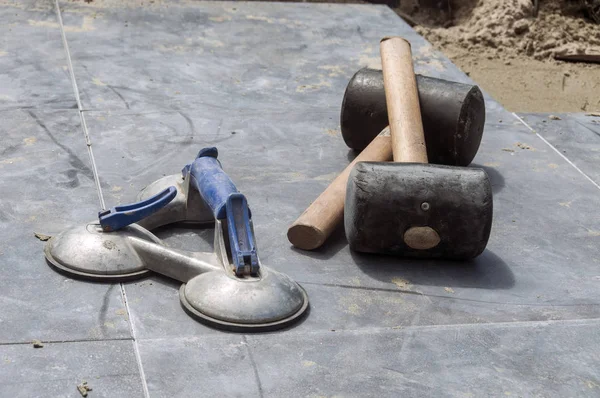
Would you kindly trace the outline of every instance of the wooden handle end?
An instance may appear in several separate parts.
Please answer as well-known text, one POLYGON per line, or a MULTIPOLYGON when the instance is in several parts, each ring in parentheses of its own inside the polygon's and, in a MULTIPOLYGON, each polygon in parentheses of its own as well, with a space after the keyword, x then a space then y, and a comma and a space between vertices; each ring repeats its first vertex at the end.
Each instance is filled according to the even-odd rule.
POLYGON ((295 247, 306 250, 313 250, 321 246, 343 220, 344 206, 348 178, 355 164, 362 161, 389 161, 392 157, 391 139, 388 135, 387 127, 371 142, 321 194, 300 216, 289 228, 287 233, 288 239, 295 247))
POLYGON ((305 250, 313 250, 320 247, 324 242, 327 237, 325 233, 312 225, 294 224, 288 229, 287 236, 289 241, 296 247, 305 250))
POLYGON ((396 36, 384 36, 380 41, 380 43, 383 43, 384 41, 391 40, 399 40, 404 42, 408 44, 409 47, 411 47, 411 43, 407 40, 402 37, 396 36))

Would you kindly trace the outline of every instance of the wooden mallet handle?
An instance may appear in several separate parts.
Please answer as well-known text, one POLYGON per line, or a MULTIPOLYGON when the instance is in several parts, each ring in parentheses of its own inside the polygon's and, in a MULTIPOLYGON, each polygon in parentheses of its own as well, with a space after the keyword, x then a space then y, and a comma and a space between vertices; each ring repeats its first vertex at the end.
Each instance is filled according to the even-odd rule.
POLYGON ((287 234, 289 240, 295 247, 306 250, 312 250, 320 247, 342 221, 343 217, 346 188, 349 175, 355 164, 362 161, 390 161, 392 157, 391 139, 386 128, 368 145, 324 191, 300 216, 290 227, 287 234))
POLYGON ((413 66, 410 43, 401 37, 387 37, 381 40, 380 45, 385 93, 392 140, 393 158, 395 162, 408 162, 427 163, 428 161, 416 81, 413 66))
MULTIPOLYGON (((399 37, 383 38, 380 45, 384 83, 393 151, 393 157, 395 162, 427 163, 428 162, 415 74, 414 73, 410 43, 404 39, 399 37)), ((418 250, 426 250, 436 247, 441 241, 439 234, 430 226, 414 225, 403 232, 404 243, 410 248, 418 250)))

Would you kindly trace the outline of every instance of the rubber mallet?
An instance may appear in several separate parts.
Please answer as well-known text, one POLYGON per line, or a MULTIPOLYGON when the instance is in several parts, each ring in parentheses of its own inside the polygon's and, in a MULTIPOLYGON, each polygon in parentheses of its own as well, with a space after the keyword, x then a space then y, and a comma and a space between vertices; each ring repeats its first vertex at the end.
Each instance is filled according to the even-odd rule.
MULTIPOLYGON (((369 161, 379 162, 392 160, 392 153, 389 131, 386 127, 388 120, 382 71, 361 68, 350 81, 346 89, 341 111, 341 127, 344 140, 351 148, 362 151, 358 156, 295 221, 288 229, 287 238, 295 247, 306 250, 311 250, 319 248, 343 220, 344 205, 346 188, 349 175, 356 162, 369 161)), ((420 105, 423 117, 423 123, 430 128, 425 132, 428 149, 428 154, 434 163, 462 166, 468 165, 476 154, 483 133, 485 118, 485 104, 481 92, 477 86, 421 76, 417 79, 420 105)))
MULTIPOLYGON (((485 118, 485 103, 483 95, 478 86, 419 75, 416 75, 418 93, 428 158, 430 163, 458 166, 468 166, 478 151, 484 130, 485 118)), ((382 71, 363 67, 350 80, 345 91, 340 114, 340 123, 342 136, 348 147, 361 152, 380 131, 388 125, 388 117, 382 71)))
POLYGON ((399 37, 383 38, 380 44, 385 89, 394 162, 357 162, 350 174, 347 186, 344 214, 345 233, 351 249, 356 251, 418 257, 457 259, 470 259, 482 253, 486 246, 490 235, 493 213, 493 203, 491 185, 487 174, 481 169, 427 164, 428 159, 409 42, 399 37))

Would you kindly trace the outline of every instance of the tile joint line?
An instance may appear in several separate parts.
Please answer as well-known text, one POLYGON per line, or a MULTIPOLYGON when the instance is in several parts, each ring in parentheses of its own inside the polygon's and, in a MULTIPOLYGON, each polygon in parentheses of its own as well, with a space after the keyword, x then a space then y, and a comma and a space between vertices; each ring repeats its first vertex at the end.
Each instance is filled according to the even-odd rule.
POLYGON ((128 302, 124 285, 120 283, 121 294, 125 307, 129 322, 135 356, 142 384, 143 392, 145 398, 150 398, 150 396, 146 378, 140 354, 139 347, 131 314, 128 302))
POLYGON ((600 189, 600 185, 597 183, 562 153, 529 125, 519 116, 514 112, 511 114, 517 119, 531 131, 536 134, 538 138, 539 138, 546 144, 551 148, 558 154, 569 164, 574 168, 597 188, 600 189))
POLYGON ((71 82, 78 109, 79 116, 81 121, 82 131, 84 135, 89 156, 94 180, 100 204, 101 210, 105 210, 106 208, 99 177, 95 160, 92 148, 92 144, 87 127, 80 98, 78 87, 76 81, 72 62, 60 9, 59 0, 55 0, 56 12, 60 28, 62 39, 64 49, 71 82))
MULTIPOLYGON (((77 105, 79 115, 81 122, 82 131, 85 139, 92 168, 93 175, 100 204, 102 210, 106 209, 105 203, 95 160, 92 148, 92 144, 85 118, 75 77, 72 61, 61 14, 59 0, 55 0, 56 12, 60 28, 62 38, 63 46, 65 53, 72 86, 77 105)), ((144 370, 142 363, 132 318, 125 291, 124 285, 120 283, 121 296, 125 306, 128 318, 136 362, 139 370, 144 396, 146 398, 150 397, 144 370)))

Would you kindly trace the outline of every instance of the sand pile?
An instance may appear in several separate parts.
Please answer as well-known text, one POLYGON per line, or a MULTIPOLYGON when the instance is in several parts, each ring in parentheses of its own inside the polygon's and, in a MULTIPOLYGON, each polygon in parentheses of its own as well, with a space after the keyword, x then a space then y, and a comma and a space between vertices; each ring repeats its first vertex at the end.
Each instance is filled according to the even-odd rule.
POLYGON ((496 58, 511 59, 517 56, 526 56, 541 60, 552 58, 558 54, 600 54, 600 25, 583 18, 580 0, 540 0, 540 8, 538 16, 534 17, 533 2, 529 0, 457 0, 448 3, 447 9, 441 14, 439 10, 428 19, 423 17, 418 21, 420 26, 415 27, 420 34, 443 49, 455 47, 471 52, 477 52, 490 59, 496 58))

